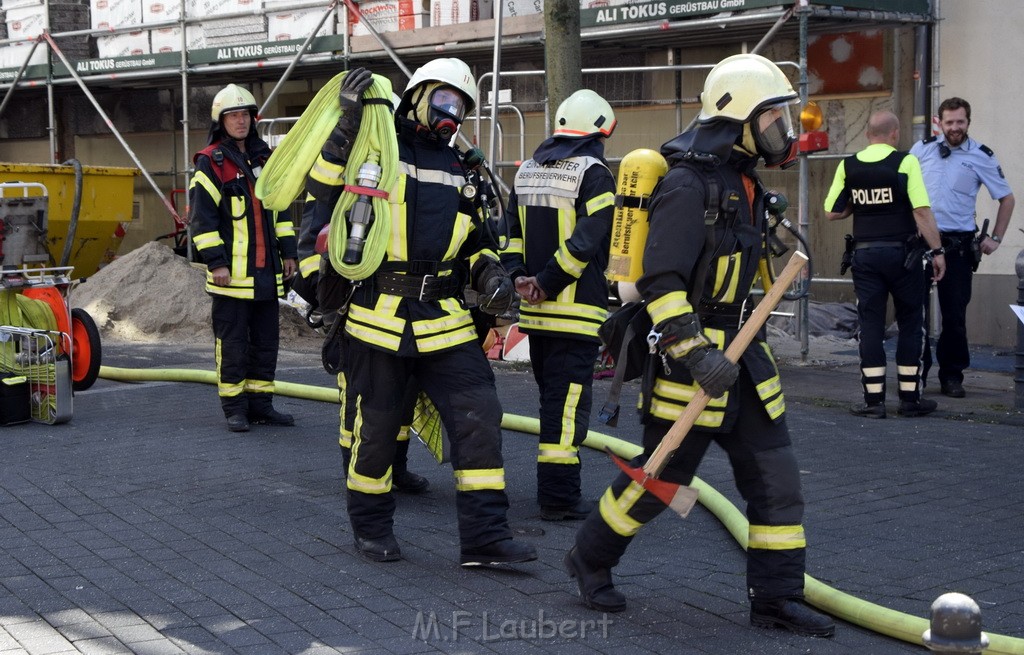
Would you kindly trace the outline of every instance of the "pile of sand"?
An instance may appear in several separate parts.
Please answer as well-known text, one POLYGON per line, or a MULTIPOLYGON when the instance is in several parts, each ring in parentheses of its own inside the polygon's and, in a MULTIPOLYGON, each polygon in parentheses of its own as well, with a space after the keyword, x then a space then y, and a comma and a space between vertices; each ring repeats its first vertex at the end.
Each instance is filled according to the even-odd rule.
MULTIPOLYGON (((71 304, 88 312, 96 322, 102 338, 116 341, 185 343, 206 340, 213 344, 213 337, 210 319, 211 299, 205 291, 205 266, 191 266, 185 258, 175 255, 171 248, 157 242, 151 242, 116 259, 76 287, 71 294, 71 304)), ((314 340, 317 344, 322 338, 307 325, 297 310, 288 304, 281 303, 281 345, 292 342, 314 340)))

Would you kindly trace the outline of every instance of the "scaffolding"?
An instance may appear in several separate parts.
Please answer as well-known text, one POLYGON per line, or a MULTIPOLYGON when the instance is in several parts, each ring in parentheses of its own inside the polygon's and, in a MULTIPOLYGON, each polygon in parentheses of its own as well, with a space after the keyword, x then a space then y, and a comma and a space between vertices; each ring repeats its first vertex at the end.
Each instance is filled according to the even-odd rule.
MULTIPOLYGON (((181 88, 182 161, 191 161, 189 91, 192 87, 216 84, 244 73, 251 82, 274 83, 259 112, 267 114, 285 83, 298 75, 309 77, 331 74, 354 65, 372 66, 376 72, 409 75, 408 61, 416 65, 437 56, 477 57, 479 69, 487 68, 483 57, 493 52, 492 69, 478 80, 495 90, 493 103, 479 102, 474 124, 478 137, 485 122, 489 124, 490 161, 508 167, 525 156, 522 109, 498 102, 499 79, 521 74, 500 70, 502 53, 542 51, 544 26, 541 14, 503 19, 499 8, 498 17, 471 24, 433 27, 405 32, 379 33, 368 21, 362 21, 370 36, 349 36, 349 14, 360 15, 352 0, 290 4, 289 9, 323 10, 319 21, 305 38, 273 47, 223 48, 226 61, 217 61, 220 54, 188 49, 188 28, 205 20, 182 13, 177 20, 106 30, 83 30, 43 34, 32 42, 32 49, 11 80, 0 81, 0 118, 17 90, 46 88, 51 157, 56 157, 57 128, 54 104, 54 89, 75 86, 86 96, 161 200, 177 226, 184 223, 172 201, 174 189, 187 188, 191 169, 170 168, 175 182, 184 174, 184 186, 172 182, 169 193, 162 191, 90 91, 90 87, 112 89, 143 85, 155 88, 181 88), (72 62, 57 45, 56 39, 166 28, 180 29, 181 52, 144 59, 124 59, 123 71, 101 72, 110 63, 72 62), (507 135, 498 121, 498 111, 514 113, 519 126, 519 154, 515 159, 500 158, 495 145, 507 135), (44 76, 31 79, 30 62, 38 45, 48 48, 48 61, 44 76), (317 37, 323 25, 334 16, 342 34, 317 37), (486 108, 489 118, 479 113, 486 108)), ((935 23, 928 0, 799 0, 780 4, 771 0, 736 0, 729 5, 738 9, 710 15, 685 15, 684 7, 700 4, 671 0, 643 6, 657 6, 673 14, 648 20, 602 21, 608 9, 584 9, 580 41, 585 48, 676 52, 682 48, 758 45, 773 38, 796 41, 799 58, 794 64, 799 78, 798 89, 802 104, 808 101, 807 48, 812 35, 905 27, 925 28, 935 23)), ((800 157, 797 225, 804 237, 809 238, 808 157, 800 157)), ((807 355, 807 303, 804 299, 800 309, 802 352, 807 355)), ((636 75, 638 68, 584 69, 584 71, 636 75)), ((220 21, 254 16, 254 11, 216 16, 220 21)), ((677 127, 683 126, 681 91, 676 97, 677 127)), ((265 124, 268 134, 284 123, 283 119, 265 124)), ((684 65, 643 68, 682 71, 684 65)), ((18 41, 0 39, 0 47, 18 41)))

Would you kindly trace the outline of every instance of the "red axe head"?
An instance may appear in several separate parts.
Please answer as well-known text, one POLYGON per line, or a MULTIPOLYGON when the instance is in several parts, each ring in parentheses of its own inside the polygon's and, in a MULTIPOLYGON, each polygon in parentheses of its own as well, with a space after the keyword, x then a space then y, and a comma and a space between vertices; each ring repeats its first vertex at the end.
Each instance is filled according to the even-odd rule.
POLYGON ((644 488, 647 492, 651 493, 681 516, 685 518, 690 512, 697 500, 699 493, 697 489, 668 482, 651 477, 641 468, 632 467, 620 457, 609 451, 610 456, 618 467, 634 481, 644 488))

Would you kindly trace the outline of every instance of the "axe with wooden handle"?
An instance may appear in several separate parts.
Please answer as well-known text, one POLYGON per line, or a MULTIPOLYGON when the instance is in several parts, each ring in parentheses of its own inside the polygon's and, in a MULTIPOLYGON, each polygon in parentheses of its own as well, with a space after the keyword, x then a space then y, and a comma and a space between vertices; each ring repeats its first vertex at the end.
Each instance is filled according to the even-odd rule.
MULTIPOLYGON (((683 517, 687 515, 697 500, 698 490, 658 479, 671 457, 678 448, 710 400, 709 396, 701 388, 672 425, 646 463, 642 468, 630 467, 624 460, 612 454, 613 460, 629 477, 660 499, 683 517)), ((809 260, 804 253, 796 251, 771 288, 757 305, 725 352, 725 358, 734 363, 738 362, 743 353, 756 336, 782 298, 786 290, 795 280, 809 260)))

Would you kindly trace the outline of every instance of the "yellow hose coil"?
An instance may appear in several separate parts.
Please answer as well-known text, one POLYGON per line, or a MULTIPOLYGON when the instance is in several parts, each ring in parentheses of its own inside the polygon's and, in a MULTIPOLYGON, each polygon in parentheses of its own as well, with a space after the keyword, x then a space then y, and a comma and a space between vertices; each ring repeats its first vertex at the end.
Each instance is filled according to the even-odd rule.
MULTIPOLYGON (((347 71, 337 75, 322 87, 266 163, 256 185, 256 195, 268 209, 279 211, 287 209, 303 191, 307 175, 319 156, 321 148, 342 115, 338 99, 338 91, 347 71)), ((373 74, 373 82, 363 95, 364 100, 376 99, 387 103, 373 102, 365 103, 357 136, 344 171, 346 185, 356 185, 359 168, 366 161, 372 159, 378 162, 382 170, 378 189, 389 193, 397 177, 398 146, 391 108, 392 88, 389 79, 373 74)), ((344 264, 341 260, 348 235, 346 215, 359 194, 344 190, 333 210, 329 235, 329 253, 332 264, 341 275, 352 280, 363 280, 376 270, 384 256, 390 231, 390 206, 387 198, 373 197, 374 222, 369 231, 361 262, 355 265, 344 264)))

